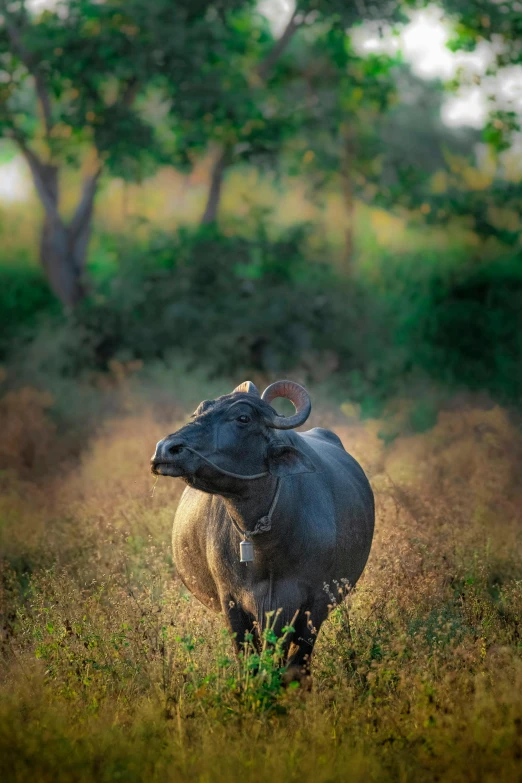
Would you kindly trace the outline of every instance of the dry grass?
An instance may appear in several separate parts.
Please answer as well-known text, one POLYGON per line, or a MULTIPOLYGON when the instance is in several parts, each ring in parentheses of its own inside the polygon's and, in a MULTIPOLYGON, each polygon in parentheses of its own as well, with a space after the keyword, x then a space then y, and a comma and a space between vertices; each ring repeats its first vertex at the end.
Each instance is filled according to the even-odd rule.
MULTIPOLYGON (((169 552, 170 525, 181 487, 174 481, 160 481, 153 492, 147 462, 156 440, 167 431, 155 408, 126 403, 126 413, 108 420, 81 452, 72 451, 52 426, 47 398, 33 393, 29 446, 25 460, 18 460, 19 446, 27 441, 22 409, 16 397, 0 400, 0 425, 11 434, 0 450, 0 541, 3 553, 0 721, 0 776, 5 781, 261 781, 309 779, 320 781, 515 781, 522 775, 521 540, 520 434, 503 409, 462 406, 439 414, 437 425, 423 434, 401 435, 386 447, 378 435, 390 422, 343 420, 341 412, 331 414, 347 447, 367 469, 376 492, 378 514, 376 538, 368 567, 354 595, 332 613, 317 646, 312 693, 281 689, 276 657, 268 650, 258 676, 235 661, 221 623, 188 595, 174 575, 169 552)), ((405 403, 396 406, 399 427, 405 403)))

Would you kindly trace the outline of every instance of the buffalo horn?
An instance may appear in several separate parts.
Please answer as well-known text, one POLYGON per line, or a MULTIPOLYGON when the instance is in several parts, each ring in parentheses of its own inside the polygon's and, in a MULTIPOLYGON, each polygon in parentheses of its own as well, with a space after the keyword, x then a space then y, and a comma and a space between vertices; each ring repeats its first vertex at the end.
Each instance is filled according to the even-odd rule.
POLYGON ((276 398, 287 398, 292 402, 297 412, 293 416, 285 417, 278 415, 274 416, 268 425, 274 428, 283 430, 292 429, 300 426, 306 421, 310 414, 311 410, 311 401, 309 396, 305 389, 297 383, 286 380, 282 380, 274 383, 267 387, 262 395, 262 399, 269 404, 276 398))
POLYGON ((257 397, 261 396, 257 388, 253 382, 249 381, 245 381, 234 389, 232 393, 250 393, 256 395, 257 397))

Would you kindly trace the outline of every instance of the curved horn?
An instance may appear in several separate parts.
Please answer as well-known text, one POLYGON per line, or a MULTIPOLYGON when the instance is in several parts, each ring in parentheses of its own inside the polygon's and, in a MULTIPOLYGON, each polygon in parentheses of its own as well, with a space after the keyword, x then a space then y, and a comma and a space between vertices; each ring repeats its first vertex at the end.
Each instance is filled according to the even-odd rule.
POLYGON ((305 389, 297 383, 286 380, 274 382, 263 391, 262 398, 265 402, 270 403, 275 399, 280 397, 289 399, 293 404, 296 409, 296 413, 291 417, 276 416, 269 422, 269 426, 278 429, 286 430, 295 428, 302 425, 306 421, 310 414, 311 410, 311 401, 309 396, 305 389))
POLYGON ((250 393, 255 395, 259 398, 260 394, 257 388, 253 382, 249 381, 245 381, 234 389, 232 393, 238 393, 236 392, 246 393, 250 393))

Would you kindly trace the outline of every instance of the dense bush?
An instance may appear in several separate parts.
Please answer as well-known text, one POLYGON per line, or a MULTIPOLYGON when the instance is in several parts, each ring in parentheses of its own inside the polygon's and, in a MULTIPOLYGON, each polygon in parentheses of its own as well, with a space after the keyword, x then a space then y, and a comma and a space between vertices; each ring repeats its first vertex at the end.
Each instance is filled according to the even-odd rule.
POLYGON ((335 370, 364 372, 368 357, 378 356, 379 328, 387 319, 374 316, 385 301, 360 282, 336 279, 331 266, 309 255, 306 226, 298 226, 280 238, 270 239, 263 230, 253 239, 226 236, 212 229, 194 232, 182 231, 175 237, 160 234, 148 247, 129 245, 120 249, 121 259, 118 273, 111 280, 98 281, 91 294, 72 315, 54 319, 45 332, 40 328, 36 337, 44 362, 50 359, 41 342, 52 342, 59 350, 52 353, 53 369, 68 376, 89 368, 105 370, 111 361, 164 359, 175 354, 185 357, 192 365, 204 365, 215 375, 253 370, 276 374, 299 370, 300 374, 319 381, 335 370))
POLYGON ((59 312, 59 306, 52 294, 43 276, 38 269, 24 265, 18 266, 14 265, 0 266, 0 357, 7 349, 12 339, 16 340, 27 327, 33 327, 41 313, 55 313, 59 312))
MULTIPOLYGON (((406 388, 419 387, 427 377, 448 387, 486 390, 504 402, 518 402, 520 396, 522 345, 522 272, 517 258, 491 263, 440 264, 438 259, 408 257, 400 260, 383 254, 380 264, 369 272, 357 271, 350 279, 341 277, 317 250, 311 250, 308 225, 299 225, 276 239, 262 227, 254 237, 229 236, 213 228, 180 231, 176 236, 161 234, 145 245, 130 240, 119 247, 120 264, 116 275, 96 279, 89 297, 69 316, 54 315, 50 327, 36 336, 38 361, 50 362, 49 344, 53 345, 51 370, 63 375, 76 375, 86 369, 106 370, 112 361, 152 360, 183 356, 190 367, 203 366, 216 376, 256 371, 271 375, 292 373, 308 381, 323 381, 334 374, 358 401, 385 400, 406 388)), ((23 302, 16 313, 21 326, 29 326, 39 308, 52 312, 53 304, 38 278, 19 277, 4 287, 23 302)), ((8 335, 19 335, 10 318, 8 335)), ((16 306, 9 304, 4 311, 11 316, 16 306)))
POLYGON ((498 398, 519 402, 522 387, 522 267, 518 259, 498 262, 485 267, 468 267, 454 275, 448 282, 437 280, 434 289, 433 303, 427 316, 431 323, 425 325, 424 339, 431 346, 441 381, 457 379, 464 385, 475 390, 487 389, 498 398))
POLYGON ((328 267, 311 264, 300 255, 306 230, 298 229, 285 240, 270 242, 263 236, 251 241, 237 237, 231 238, 207 230, 196 234, 181 232, 176 239, 161 237, 153 248, 142 250, 129 250, 122 262, 121 270, 104 295, 88 302, 76 315, 77 323, 88 333, 97 335, 92 343, 92 360, 102 366, 111 358, 160 358, 175 352, 181 352, 198 362, 205 362, 215 373, 232 372, 243 366, 275 371, 296 364, 308 352, 338 345, 341 341, 334 334, 339 318, 336 299, 328 295, 333 286, 328 267))

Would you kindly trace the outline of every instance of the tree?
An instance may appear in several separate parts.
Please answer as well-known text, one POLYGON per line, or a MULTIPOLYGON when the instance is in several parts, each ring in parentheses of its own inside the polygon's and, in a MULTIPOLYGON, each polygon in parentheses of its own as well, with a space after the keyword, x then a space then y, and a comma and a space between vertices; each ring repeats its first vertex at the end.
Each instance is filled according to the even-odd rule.
POLYGON ((349 36, 342 26, 337 24, 326 29, 323 34, 316 37, 299 69, 301 74, 296 74, 295 89, 298 95, 297 104, 301 107, 300 132, 290 147, 294 160, 294 170, 306 172, 312 195, 316 196, 332 185, 342 193, 345 210, 344 231, 345 237, 344 270, 350 272, 354 249, 354 212, 356 198, 373 198, 376 191, 383 189, 383 160, 386 150, 386 140, 380 132, 384 116, 396 98, 396 73, 399 65, 396 59, 382 55, 359 56, 354 50, 349 36))
MULTIPOLYGON (((403 196, 403 205, 411 207, 424 203, 424 219, 433 224, 444 224, 456 217, 461 218, 483 240, 493 239, 510 246, 519 244, 518 216, 522 208, 522 182, 514 181, 504 165, 504 155, 521 129, 521 117, 516 95, 511 99, 496 89, 505 75, 513 76, 509 69, 522 65, 522 17, 516 4, 489 0, 442 0, 442 5, 453 28, 453 34, 448 46, 453 51, 474 51, 480 43, 490 46, 491 61, 484 76, 473 75, 473 85, 480 85, 489 106, 489 113, 481 133, 482 142, 488 146, 490 165, 490 173, 481 175, 474 167, 475 163, 471 145, 466 156, 457 156, 446 153, 441 181, 444 185, 433 190, 427 177, 417 179, 403 196)), ((469 85, 469 76, 462 70, 445 86, 448 91, 469 85)))
POLYGON ((209 61, 206 45, 217 22, 222 26, 227 13, 246 4, 238 0, 185 0, 174 5, 166 0, 69 0, 57 4, 39 14, 30 14, 23 0, 0 0, 0 134, 15 141, 27 161, 44 213, 39 256, 53 291, 65 306, 72 307, 84 296, 87 249, 91 230, 95 195, 104 169, 133 180, 142 176, 168 153, 157 142, 154 127, 147 115, 147 99, 153 89, 162 89, 170 78, 180 84, 209 61), (66 219, 60 207, 60 175, 66 166, 83 169, 81 194, 71 219, 66 219))
MULTIPOLYGON (((397 0, 376 0, 372 2, 347 3, 340 0, 321 2, 314 0, 298 0, 280 38, 274 40, 266 26, 260 28, 260 23, 250 19, 248 57, 236 79, 221 91, 224 106, 215 108, 220 121, 215 122, 214 113, 209 111, 210 120, 205 136, 212 141, 217 149, 211 175, 209 193, 202 221, 208 224, 216 220, 224 174, 228 166, 240 161, 255 162, 272 162, 278 158, 286 140, 301 131, 297 116, 302 116, 301 96, 296 93, 295 84, 299 79, 307 81, 307 74, 298 72, 299 64, 310 64, 306 51, 318 55, 318 41, 324 46, 319 55, 324 58, 331 37, 337 37, 337 44, 342 48, 348 40, 348 28, 366 18, 379 18, 390 21, 403 18, 397 0), (293 97, 301 102, 294 104, 293 97)), ((347 63, 337 62, 338 67, 343 69, 347 63)))
MULTIPOLYGON (((234 78, 224 80, 223 89, 215 91, 213 104, 205 114, 209 120, 200 139, 206 145, 210 136, 215 148, 208 196, 202 219, 202 224, 212 224, 217 217, 225 171, 231 164, 240 160, 251 160, 272 154, 274 142, 281 142, 284 134, 285 118, 274 108, 274 100, 270 100, 265 88, 272 71, 302 22, 295 9, 279 39, 273 41, 265 26, 261 26, 255 18, 244 19, 238 31, 243 43, 242 49, 243 59, 242 67, 236 68, 234 78), (267 121, 266 103, 271 103, 271 121, 267 121)), ((192 115, 192 121, 198 123, 198 118, 192 115)))

